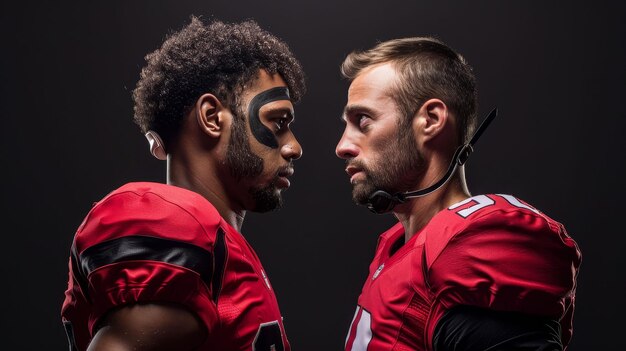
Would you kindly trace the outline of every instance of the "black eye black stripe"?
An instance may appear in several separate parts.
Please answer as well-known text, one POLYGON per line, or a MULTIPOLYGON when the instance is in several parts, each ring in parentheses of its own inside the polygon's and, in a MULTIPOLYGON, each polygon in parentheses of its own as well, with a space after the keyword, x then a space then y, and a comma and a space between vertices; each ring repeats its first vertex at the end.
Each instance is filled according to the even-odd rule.
POLYGON ((287 87, 276 87, 264 91, 256 95, 250 102, 248 110, 249 122, 252 133, 259 142, 271 148, 278 148, 278 142, 271 130, 264 125, 261 121, 259 115, 260 108, 264 105, 274 101, 285 100, 290 100, 289 92, 287 87))

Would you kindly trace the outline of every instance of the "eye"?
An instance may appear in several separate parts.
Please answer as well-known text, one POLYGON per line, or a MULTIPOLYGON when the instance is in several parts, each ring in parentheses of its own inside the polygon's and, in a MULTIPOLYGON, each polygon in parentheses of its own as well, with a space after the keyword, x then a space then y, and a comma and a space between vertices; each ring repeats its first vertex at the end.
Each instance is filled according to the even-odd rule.
POLYGON ((280 131, 281 130, 288 125, 288 123, 287 118, 279 118, 274 121, 274 125, 276 126, 276 131, 280 131))
POLYGON ((356 121, 360 129, 362 130, 366 129, 369 125, 371 121, 371 120, 368 115, 362 114, 360 114, 356 116, 356 121))

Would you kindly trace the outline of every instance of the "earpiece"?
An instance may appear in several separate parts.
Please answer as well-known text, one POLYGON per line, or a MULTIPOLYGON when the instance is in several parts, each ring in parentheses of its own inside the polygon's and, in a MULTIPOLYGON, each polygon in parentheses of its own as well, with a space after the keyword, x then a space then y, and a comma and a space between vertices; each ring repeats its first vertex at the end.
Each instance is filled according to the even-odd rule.
POLYGON ((152 155, 156 158, 160 160, 167 160, 167 155, 164 148, 164 144, 162 140, 158 134, 154 131, 150 130, 145 135, 149 143, 150 147, 150 151, 152 155))

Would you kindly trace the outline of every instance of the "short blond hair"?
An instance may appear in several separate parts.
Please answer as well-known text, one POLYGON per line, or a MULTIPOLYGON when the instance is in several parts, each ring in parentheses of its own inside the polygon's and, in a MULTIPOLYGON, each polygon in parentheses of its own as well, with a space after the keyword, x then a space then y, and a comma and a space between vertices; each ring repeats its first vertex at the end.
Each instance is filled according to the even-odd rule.
POLYGON ((397 70, 398 78, 390 94, 400 110, 406 117, 406 122, 410 122, 413 116, 428 99, 435 98, 442 99, 457 119, 457 130, 459 137, 459 143, 467 143, 475 127, 477 107, 477 95, 476 80, 471 68, 462 56, 440 41, 429 37, 413 37, 385 41, 366 51, 356 51, 349 54, 341 65, 341 72, 344 77, 353 80, 365 69, 372 66, 385 63, 392 63, 397 70))

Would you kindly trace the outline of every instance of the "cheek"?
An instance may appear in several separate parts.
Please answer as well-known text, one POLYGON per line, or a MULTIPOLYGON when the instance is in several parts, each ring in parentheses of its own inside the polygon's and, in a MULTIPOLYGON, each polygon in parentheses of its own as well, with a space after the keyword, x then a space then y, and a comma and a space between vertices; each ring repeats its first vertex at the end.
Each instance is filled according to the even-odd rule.
POLYGON ((394 133, 384 133, 371 138, 368 149, 371 161, 378 161, 382 158, 387 157, 390 153, 394 154, 395 153, 402 152, 401 148, 399 147, 397 138, 394 133))
POLYGON ((263 150, 259 150, 255 153, 263 162, 263 173, 266 174, 273 175, 278 169, 282 164, 282 157, 280 152, 276 149, 270 149, 264 148, 263 150))
POLYGON ((372 151, 377 152, 384 149, 391 143, 393 143, 394 140, 391 138, 376 138, 378 139, 372 141, 370 145, 371 145, 371 147, 372 151))
POLYGON ((398 138, 398 128, 397 121, 388 118, 388 119, 379 122, 379 124, 375 126, 376 128, 372 130, 373 134, 370 135, 371 145, 377 148, 385 147, 392 143, 396 142, 398 138))

